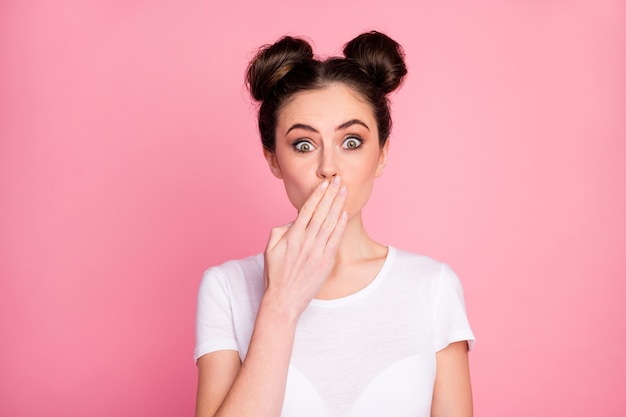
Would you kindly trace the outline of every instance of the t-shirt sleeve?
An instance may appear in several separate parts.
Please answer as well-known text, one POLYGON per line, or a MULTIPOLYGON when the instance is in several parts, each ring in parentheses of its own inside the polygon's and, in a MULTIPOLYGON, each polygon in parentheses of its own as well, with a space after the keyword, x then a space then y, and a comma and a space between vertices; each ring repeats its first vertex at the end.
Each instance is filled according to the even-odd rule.
POLYGON ((448 265, 443 264, 440 271, 439 284, 437 290, 434 307, 434 343, 435 351, 442 350, 451 343, 466 340, 470 350, 474 348, 475 338, 467 317, 462 285, 457 276, 448 265))
POLYGON ((220 268, 209 268, 204 274, 199 288, 197 304, 196 321, 196 345, 194 351, 194 361, 208 353, 221 350, 238 350, 234 331, 231 305, 227 283, 220 268))

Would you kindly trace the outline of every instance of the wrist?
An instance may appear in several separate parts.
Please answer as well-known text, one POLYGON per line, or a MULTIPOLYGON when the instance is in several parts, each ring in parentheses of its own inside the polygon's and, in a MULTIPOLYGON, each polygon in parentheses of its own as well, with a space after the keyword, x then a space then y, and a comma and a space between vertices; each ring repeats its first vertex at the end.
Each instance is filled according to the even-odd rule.
POLYGON ((267 318, 273 323, 279 324, 282 326, 295 327, 300 316, 301 311, 292 304, 289 300, 285 300, 284 297, 280 297, 268 289, 262 298, 257 317, 263 319, 267 318))

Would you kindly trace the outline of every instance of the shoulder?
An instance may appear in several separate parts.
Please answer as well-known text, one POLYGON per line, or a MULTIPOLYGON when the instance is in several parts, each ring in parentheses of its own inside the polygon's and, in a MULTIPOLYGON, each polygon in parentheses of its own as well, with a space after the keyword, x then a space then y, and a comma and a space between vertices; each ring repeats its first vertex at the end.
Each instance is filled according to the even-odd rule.
POLYGON ((229 260, 219 265, 209 267, 204 273, 204 276, 210 275, 226 277, 239 275, 257 271, 263 269, 263 254, 258 254, 246 257, 241 259, 229 260))
POLYGON ((409 275, 413 277, 429 278, 435 278, 439 276, 444 269, 449 268, 445 263, 425 255, 413 253, 405 250, 390 247, 390 250, 394 259, 393 265, 395 270, 401 273, 409 275))
POLYGON ((218 265, 210 267, 204 271, 200 288, 218 285, 225 287, 233 287, 246 286, 255 281, 262 280, 264 259, 262 254, 255 255, 240 259, 230 260, 218 265))
POLYGON ((390 272, 397 279, 401 279, 409 281, 413 283, 427 286, 433 289, 438 289, 446 283, 453 286, 460 286, 460 282, 456 274, 448 264, 428 256, 390 247, 390 250, 393 257, 393 265, 390 272))

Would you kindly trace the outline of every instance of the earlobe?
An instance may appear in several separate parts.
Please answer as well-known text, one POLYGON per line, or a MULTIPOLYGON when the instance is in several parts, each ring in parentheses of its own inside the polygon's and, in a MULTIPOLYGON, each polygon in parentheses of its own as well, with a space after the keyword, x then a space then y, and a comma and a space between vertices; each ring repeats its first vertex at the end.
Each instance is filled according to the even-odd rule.
POLYGON ((283 179, 281 170, 276 157, 276 153, 264 149, 264 155, 270 169, 274 176, 279 179, 283 179))
POLYGON ((375 177, 379 177, 383 173, 385 166, 387 162, 389 143, 390 143, 389 139, 387 139, 380 152, 378 163, 375 177))

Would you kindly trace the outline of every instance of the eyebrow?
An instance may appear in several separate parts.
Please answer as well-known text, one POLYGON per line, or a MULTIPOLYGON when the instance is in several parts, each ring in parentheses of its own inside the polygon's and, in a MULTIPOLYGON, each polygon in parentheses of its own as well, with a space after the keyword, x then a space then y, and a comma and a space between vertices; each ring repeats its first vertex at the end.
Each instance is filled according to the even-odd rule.
MULTIPOLYGON (((346 122, 345 122, 338 126, 335 130, 337 131, 341 130, 346 129, 354 125, 360 125, 364 127, 369 131, 370 130, 366 123, 358 119, 352 119, 346 122)), ((293 125, 286 131, 285 135, 291 131, 295 129, 301 129, 315 133, 319 133, 315 128, 309 125, 304 124, 300 123, 297 123, 293 125)))
POLYGON ((370 130, 366 123, 358 119, 352 119, 342 124, 335 129, 338 130, 336 131, 345 129, 350 127, 354 125, 360 125, 364 127, 369 131, 370 130))

